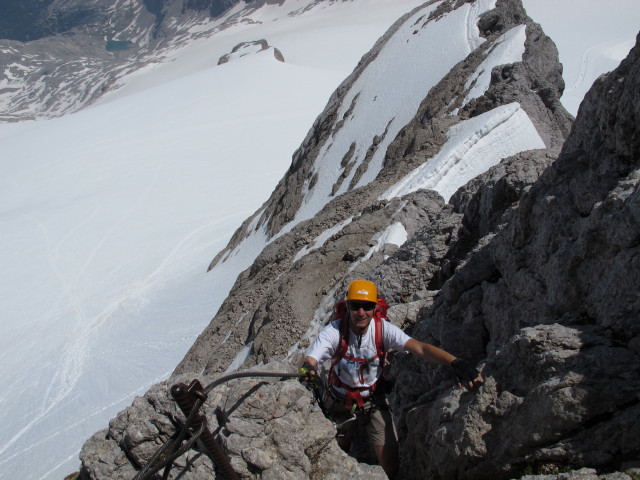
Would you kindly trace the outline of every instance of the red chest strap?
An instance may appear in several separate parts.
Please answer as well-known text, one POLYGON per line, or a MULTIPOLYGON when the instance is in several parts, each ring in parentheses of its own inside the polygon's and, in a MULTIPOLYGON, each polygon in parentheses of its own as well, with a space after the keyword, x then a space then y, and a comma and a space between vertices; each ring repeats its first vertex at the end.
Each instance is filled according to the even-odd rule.
MULTIPOLYGON (((355 387, 345 384, 339 377, 334 367, 344 358, 350 361, 363 362, 362 368, 365 368, 369 360, 362 358, 348 355, 348 344, 350 332, 349 327, 349 321, 344 317, 340 319, 340 341, 337 349, 334 355, 329 373, 329 384, 347 390, 345 406, 348 410, 352 407, 354 402, 360 407, 364 406, 364 401, 361 395, 361 391, 368 390, 372 392, 375 391, 379 378, 371 386, 363 387, 355 387)), ((383 321, 379 315, 373 316, 374 326, 374 338, 377 352, 375 357, 371 360, 379 358, 380 364, 384 365, 386 353, 384 349, 383 332, 383 321)))

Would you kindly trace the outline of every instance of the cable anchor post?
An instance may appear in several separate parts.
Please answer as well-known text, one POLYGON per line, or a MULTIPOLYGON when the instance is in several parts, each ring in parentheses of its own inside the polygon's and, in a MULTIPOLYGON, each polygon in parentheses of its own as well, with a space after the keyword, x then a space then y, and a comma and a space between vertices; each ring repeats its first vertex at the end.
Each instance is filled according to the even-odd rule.
POLYGON ((192 413, 194 407, 198 408, 208 398, 200 381, 196 379, 188 386, 183 383, 177 384, 172 386, 170 391, 172 396, 183 413, 188 418, 192 415, 191 425, 197 430, 204 425, 200 438, 206 448, 209 452, 214 462, 218 467, 226 480, 241 480, 233 468, 228 457, 224 452, 211 432, 206 426, 206 418, 198 412, 192 413), (196 406, 197 400, 201 400, 198 406, 196 406))

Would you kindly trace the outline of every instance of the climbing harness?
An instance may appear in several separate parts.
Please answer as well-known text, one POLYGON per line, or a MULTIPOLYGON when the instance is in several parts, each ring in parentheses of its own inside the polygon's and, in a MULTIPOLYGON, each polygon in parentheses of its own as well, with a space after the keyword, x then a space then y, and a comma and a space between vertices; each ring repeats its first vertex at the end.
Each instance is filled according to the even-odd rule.
POLYGON ((337 350, 333 358, 328 380, 329 388, 334 387, 339 387, 346 390, 345 404, 345 408, 352 409, 352 413, 359 407, 363 407, 364 401, 361 392, 367 390, 373 393, 377 387, 377 381, 371 385, 360 387, 354 387, 347 384, 341 380, 337 372, 337 368, 341 360, 345 359, 360 366, 357 369, 361 382, 364 378, 364 372, 370 368, 370 363, 377 359, 380 365, 384 365, 386 354, 384 348, 382 331, 384 319, 375 316, 372 320, 373 325, 376 350, 376 355, 369 359, 351 356, 348 353, 349 323, 346 317, 340 320, 340 342, 337 350))
POLYGON ((209 393, 217 386, 228 381, 239 378, 255 377, 288 378, 299 378, 306 375, 300 372, 294 373, 258 372, 246 371, 233 373, 219 378, 205 387, 196 379, 188 385, 181 383, 172 386, 170 392, 179 407, 186 416, 186 420, 177 436, 166 441, 132 480, 146 480, 164 468, 162 479, 167 480, 174 461, 186 452, 200 439, 210 454, 211 458, 223 476, 225 480, 239 480, 238 474, 234 471, 228 458, 207 426, 206 417, 198 412, 208 397, 209 393), (186 438, 189 439, 183 444, 186 438))

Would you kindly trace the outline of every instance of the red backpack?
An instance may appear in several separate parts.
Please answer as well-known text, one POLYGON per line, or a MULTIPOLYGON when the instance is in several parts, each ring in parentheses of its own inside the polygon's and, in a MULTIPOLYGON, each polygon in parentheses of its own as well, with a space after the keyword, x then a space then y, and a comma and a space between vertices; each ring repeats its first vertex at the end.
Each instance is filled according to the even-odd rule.
MULTIPOLYGON (((347 305, 346 300, 342 299, 336 304, 334 310, 334 318, 340 320, 339 331, 340 329, 340 343, 333 357, 328 379, 329 384, 347 390, 345 408, 352 409, 354 401, 360 407, 364 406, 364 401, 361 395, 361 391, 366 390, 374 392, 382 376, 376 380, 373 385, 365 387, 353 387, 346 384, 339 378, 334 367, 344 358, 352 362, 361 362, 360 371, 362 375, 368 364, 367 360, 363 358, 348 355, 349 323, 346 319, 347 317, 347 305)), ((378 302, 373 316, 374 328, 375 330, 374 335, 377 354, 372 360, 378 358, 382 366, 385 362, 386 353, 384 349, 383 334, 383 321, 386 321, 388 305, 384 297, 378 296, 378 302)))

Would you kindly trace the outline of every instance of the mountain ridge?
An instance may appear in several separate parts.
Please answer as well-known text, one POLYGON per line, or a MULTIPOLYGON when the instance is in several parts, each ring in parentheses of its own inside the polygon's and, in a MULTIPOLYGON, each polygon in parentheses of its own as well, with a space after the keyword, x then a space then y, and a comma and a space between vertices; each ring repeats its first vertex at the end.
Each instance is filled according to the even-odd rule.
MULTIPOLYGON (((238 290, 247 292, 232 292, 212 323, 212 330, 220 332, 213 338, 227 338, 224 318, 229 318, 230 329, 243 328, 249 329, 232 335, 240 344, 225 342, 221 349, 232 352, 247 346, 246 338, 258 338, 257 352, 266 347, 260 357, 269 359, 271 350, 281 344, 273 335, 282 333, 277 318, 293 318, 296 325, 313 316, 313 309, 299 307, 298 303, 309 304, 309 300, 297 301, 294 296, 322 298, 319 287, 308 287, 306 293, 299 291, 304 284, 302 272, 289 286, 274 287, 267 278, 280 278, 289 267, 294 271, 304 267, 289 264, 287 259, 296 253, 305 241, 325 229, 354 217, 353 221, 339 234, 346 235, 359 227, 372 236, 377 230, 363 227, 356 219, 360 208, 371 205, 377 210, 384 210, 385 200, 381 200, 386 190, 410 172, 436 155, 446 142, 448 130, 453 126, 500 109, 519 100, 512 114, 526 108, 543 131, 552 153, 558 151, 569 128, 572 117, 561 107, 559 100, 564 84, 560 76, 556 57, 555 64, 541 59, 548 55, 548 48, 537 48, 548 41, 537 25, 528 20, 528 36, 522 63, 514 66, 496 67, 488 91, 478 99, 469 101, 456 115, 450 115, 457 107, 453 99, 462 104, 468 92, 460 78, 469 78, 485 58, 485 51, 492 49, 489 41, 444 75, 421 103, 410 121, 388 145, 385 164, 376 181, 340 195, 336 195, 335 204, 327 203, 326 213, 318 212, 311 222, 307 221, 292 229, 287 241, 287 226, 295 216, 296 205, 301 205, 306 201, 302 195, 307 185, 313 182, 313 164, 322 153, 322 149, 343 126, 336 111, 343 107, 342 99, 392 36, 399 34, 400 27, 429 7, 422 7, 414 10, 398 21, 363 60, 352 74, 338 89, 294 156, 291 169, 276 188, 271 199, 236 232, 228 247, 217 255, 210 268, 230 256, 241 255, 243 238, 270 236, 274 238, 273 245, 267 245, 252 267, 237 280, 238 290), (245 311, 255 303, 263 306, 240 322, 236 317, 239 306, 233 303, 239 303, 245 311), (256 334, 260 324, 271 325, 260 335, 256 334), (444 98, 442 92, 453 92, 455 96, 444 98), (258 300, 266 289, 267 299, 258 300), (542 77, 556 80, 555 85, 542 77), (270 313, 265 310, 265 305, 275 312, 270 313), (544 70, 536 71, 543 64, 544 70), (256 281, 248 280, 255 275, 256 281)), ((479 26, 501 24, 501 30, 490 33, 493 42, 500 41, 502 34, 527 18, 521 5, 498 2, 498 8, 489 10, 484 21, 480 21, 479 26)), ((198 340, 190 350, 198 359, 206 351, 215 352, 210 362, 192 364, 189 353, 175 372, 193 371, 214 371, 226 362, 232 362, 209 339, 201 345, 198 340)), ((366 158, 380 146, 380 139, 371 134, 371 143, 362 157, 366 158)), ((336 275, 349 266, 348 262, 332 266, 327 273, 336 275)), ((286 325, 284 330, 294 330, 293 337, 307 328, 286 325)), ((444 11, 445 2, 432 12, 432 21, 444 11)), ((303 272, 322 285, 327 279, 321 281, 312 271, 303 272)), ((471 146, 477 141, 475 129, 468 141, 471 146)), ((363 233, 360 243, 368 243, 363 233)), ((211 334, 205 331, 201 337, 208 338, 211 334)))
MULTIPOLYGON (((554 480, 632 478, 640 449, 634 433, 637 421, 640 354, 637 293, 628 289, 637 279, 637 254, 640 247, 638 138, 640 67, 640 34, 637 45, 617 70, 601 77, 587 96, 561 149, 528 150, 506 158, 456 191, 449 204, 434 190, 417 190, 397 199, 371 201, 355 213, 350 203, 363 187, 338 196, 313 218, 304 221, 268 245, 251 268, 242 274, 211 329, 205 331, 200 341, 209 341, 226 328, 226 317, 239 322, 253 308, 249 333, 254 345, 242 354, 215 360, 192 350, 192 363, 184 363, 172 378, 153 388, 87 442, 82 453, 82 478, 128 478, 134 470, 123 454, 140 466, 156 451, 158 438, 168 438, 174 429, 166 420, 177 413, 167 394, 170 384, 198 377, 204 384, 216 380, 228 366, 256 371, 292 371, 315 332, 330 318, 332 307, 350 278, 366 277, 376 282, 390 303, 389 319, 422 339, 477 362, 486 382, 475 392, 457 388, 449 370, 397 352, 390 375, 396 385, 390 401, 398 420, 401 442, 401 478, 513 478, 554 480), (312 322, 293 326, 298 295, 307 303, 320 301, 312 322), (105 463, 108 456, 122 460, 105 463)), ((231 416, 217 415, 221 426, 218 436, 241 478, 385 478, 364 449, 347 456, 333 442, 334 426, 324 418, 305 389, 295 381, 259 384, 244 380, 233 386, 221 386, 206 408, 235 404, 231 416)), ((189 454, 175 470, 187 478, 205 478, 215 473, 208 460, 189 454)), ((209 352, 224 356, 224 342, 247 338, 233 333, 209 352)), ((501 90, 501 74, 485 93, 491 99, 493 89, 501 90)), ((512 0, 500 3, 507 10, 512 0)))

